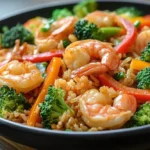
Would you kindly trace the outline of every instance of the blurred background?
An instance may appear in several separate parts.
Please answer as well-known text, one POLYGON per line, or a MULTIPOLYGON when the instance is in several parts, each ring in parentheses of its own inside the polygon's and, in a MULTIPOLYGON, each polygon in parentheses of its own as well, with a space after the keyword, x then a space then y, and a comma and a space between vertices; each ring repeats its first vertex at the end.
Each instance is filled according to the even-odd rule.
POLYGON ((15 12, 19 11, 23 9, 27 8, 31 7, 30 8, 37 5, 43 5, 43 4, 48 2, 59 3, 63 1, 70 2, 68 1, 73 1, 71 0, 0 0, 0 20, 3 17, 15 12))
MULTIPOLYGON (((42 5, 47 2, 59 3, 64 1, 66 2, 73 1, 75 0, 0 0, 0 20, 3 17, 15 12, 19 11, 23 9, 38 5, 42 5)), ((149 1, 150 3, 150 0, 141 0, 142 1, 149 1)), ((133 1, 138 1, 136 0, 132 0, 133 1)), ((77 0, 80 1, 82 0, 77 0)), ((121 1, 123 0, 119 0, 121 1)), ((129 1, 131 1, 129 0, 127 0, 129 1)), ((141 1, 139 0, 137 0, 139 1, 141 1)))

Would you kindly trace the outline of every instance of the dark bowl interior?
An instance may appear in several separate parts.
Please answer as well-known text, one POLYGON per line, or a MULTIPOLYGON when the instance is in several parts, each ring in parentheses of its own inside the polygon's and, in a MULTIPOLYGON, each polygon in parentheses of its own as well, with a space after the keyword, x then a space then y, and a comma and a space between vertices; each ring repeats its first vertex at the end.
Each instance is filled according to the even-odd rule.
MULTIPOLYGON (((150 126, 144 126, 136 128, 122 129, 105 131, 95 132, 72 132, 48 130, 44 129, 34 128, 23 125, 16 123, 0 118, 0 134, 5 137, 16 142, 26 145, 31 146, 38 149, 56 149, 60 148, 65 149, 102 149, 102 150, 106 149, 133 150, 143 150, 150 149, 150 141, 149 143, 150 135, 150 126)), ((62 8, 66 7, 71 9, 75 2, 63 2, 63 4, 57 4, 57 6, 53 3, 48 3, 41 6, 35 7, 31 9, 22 11, 12 15, 7 16, 0 21, 0 26, 6 25, 10 27, 18 23, 23 23, 29 19, 36 16, 50 17, 52 11, 56 8, 62 8)), ((134 6, 143 11, 144 15, 149 13, 150 3, 137 2, 125 1, 109 1, 105 0, 103 1, 99 1, 99 10, 113 10, 120 7, 125 6, 134 6)))

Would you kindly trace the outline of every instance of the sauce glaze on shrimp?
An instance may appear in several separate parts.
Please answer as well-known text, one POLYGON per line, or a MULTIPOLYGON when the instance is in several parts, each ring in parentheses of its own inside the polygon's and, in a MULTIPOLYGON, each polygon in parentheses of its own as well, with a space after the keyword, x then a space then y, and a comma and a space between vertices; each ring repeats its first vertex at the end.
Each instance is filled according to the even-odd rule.
POLYGON ((89 75, 95 73, 104 73, 110 70, 113 70, 117 68, 119 64, 120 60, 119 56, 118 56, 113 48, 107 43, 102 42, 97 40, 81 40, 83 41, 78 41, 71 44, 66 48, 64 55, 64 61, 68 68, 72 70, 73 70, 72 75, 72 77, 77 76, 89 75), (91 62, 91 60, 95 60, 97 62, 91 62))
POLYGON ((59 42, 64 39, 68 37, 68 35, 73 33, 75 22, 76 24, 77 18, 75 17, 68 17, 66 18, 65 18, 55 21, 51 26, 50 30, 47 32, 42 32, 39 27, 39 31, 38 29, 35 35, 35 42, 38 47, 40 52, 42 52, 50 50, 54 48, 57 48, 59 42))
POLYGON ((135 51, 137 54, 141 54, 142 50, 144 50, 144 49, 146 46, 150 41, 150 29, 146 30, 145 30, 139 33, 136 39, 136 40, 131 48, 133 50, 131 51, 135 51))
POLYGON ((0 68, 0 86, 6 85, 13 88, 18 92, 21 92, 26 93, 34 89, 40 85, 44 79, 43 78, 40 73, 39 69, 37 69, 36 65, 30 62, 20 62, 16 60, 12 60, 14 61, 11 61, 0 68))
POLYGON ((97 127, 103 129, 110 129, 119 128, 123 126, 131 117, 135 112, 137 107, 137 105, 135 97, 131 95, 127 94, 122 94, 118 95, 113 101, 112 98, 107 95, 100 92, 96 89, 92 89, 87 91, 79 98, 80 111, 81 109, 82 117, 83 119, 86 124, 91 127, 97 127))

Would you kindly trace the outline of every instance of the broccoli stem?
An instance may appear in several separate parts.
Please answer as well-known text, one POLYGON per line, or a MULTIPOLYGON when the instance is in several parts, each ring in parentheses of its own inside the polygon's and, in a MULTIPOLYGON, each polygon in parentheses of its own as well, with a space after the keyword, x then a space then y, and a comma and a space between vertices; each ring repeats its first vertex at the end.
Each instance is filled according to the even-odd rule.
POLYGON ((136 20, 134 24, 134 25, 137 29, 141 24, 142 23, 138 20, 136 20))
POLYGON ((123 28, 117 27, 103 27, 99 29, 99 31, 101 34, 102 40, 108 39, 109 38, 115 35, 120 33, 122 29, 123 28))

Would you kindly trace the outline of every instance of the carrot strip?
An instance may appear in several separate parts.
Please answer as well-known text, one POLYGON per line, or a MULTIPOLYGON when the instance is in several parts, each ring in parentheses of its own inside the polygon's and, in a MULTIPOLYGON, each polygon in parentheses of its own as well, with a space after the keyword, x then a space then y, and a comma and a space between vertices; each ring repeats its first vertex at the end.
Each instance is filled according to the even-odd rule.
POLYGON ((57 77, 60 69, 61 63, 61 58, 57 57, 53 57, 53 58, 48 67, 49 70, 47 71, 48 73, 46 78, 43 84, 42 90, 41 91, 37 99, 31 109, 30 114, 27 120, 27 125, 30 126, 35 126, 36 123, 38 118, 39 118, 39 114, 40 110, 38 106, 39 104, 43 102, 48 89, 49 85, 53 85, 55 80, 57 77))
POLYGON ((146 67, 150 67, 150 63, 146 62, 141 60, 133 59, 130 65, 130 67, 131 69, 140 70, 144 69, 146 67))

